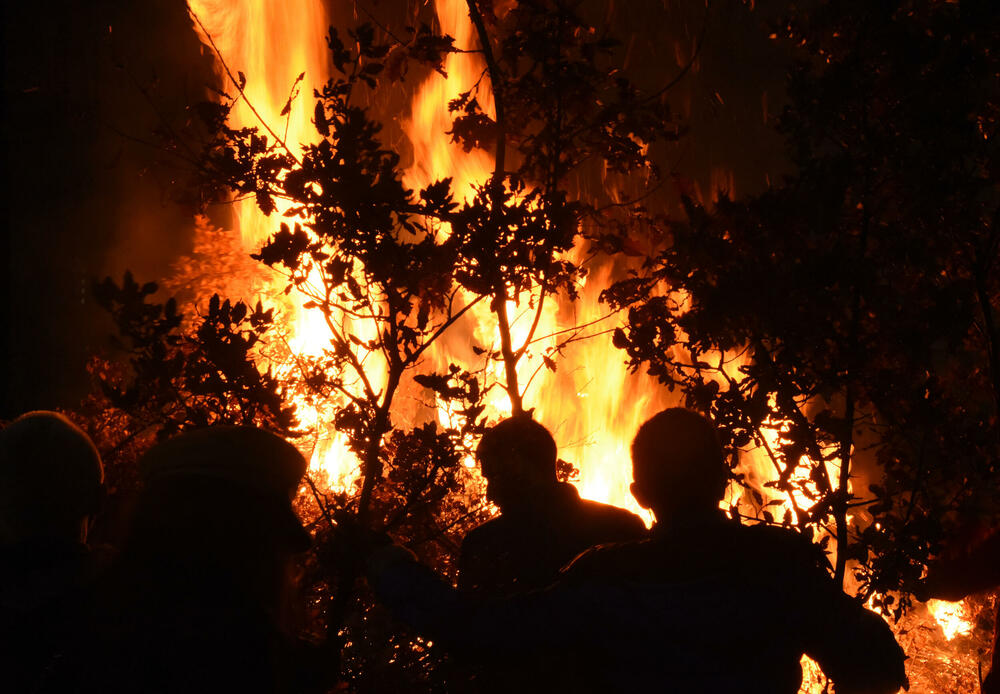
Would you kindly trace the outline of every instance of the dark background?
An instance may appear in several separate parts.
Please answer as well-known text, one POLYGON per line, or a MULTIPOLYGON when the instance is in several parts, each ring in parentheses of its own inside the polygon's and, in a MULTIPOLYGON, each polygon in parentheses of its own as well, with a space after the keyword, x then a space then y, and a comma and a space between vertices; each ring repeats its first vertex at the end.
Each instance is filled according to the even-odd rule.
POLYGON ((159 116, 150 102, 168 119, 183 117, 185 105, 204 97, 206 84, 212 77, 210 56, 202 55, 181 2, 94 2, 4 3, 4 168, 6 172, 4 229, 2 419, 28 409, 72 406, 89 388, 85 365, 88 356, 105 344, 110 324, 90 296, 91 279, 132 268, 138 277, 159 277, 168 271, 170 261, 190 243, 193 217, 168 199, 172 173, 157 165, 162 153, 129 138, 151 141, 159 116))

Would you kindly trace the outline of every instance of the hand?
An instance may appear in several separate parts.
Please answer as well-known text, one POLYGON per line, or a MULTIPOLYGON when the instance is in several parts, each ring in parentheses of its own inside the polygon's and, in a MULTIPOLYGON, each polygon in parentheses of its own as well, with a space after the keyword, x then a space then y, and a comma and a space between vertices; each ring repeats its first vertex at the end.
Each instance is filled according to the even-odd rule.
POLYGON ((319 558, 321 563, 331 568, 342 571, 349 567, 355 570, 365 563, 370 554, 379 548, 392 543, 391 539, 385 532, 373 530, 361 524, 355 515, 347 512, 339 512, 334 515, 335 526, 326 533, 319 552, 319 558))

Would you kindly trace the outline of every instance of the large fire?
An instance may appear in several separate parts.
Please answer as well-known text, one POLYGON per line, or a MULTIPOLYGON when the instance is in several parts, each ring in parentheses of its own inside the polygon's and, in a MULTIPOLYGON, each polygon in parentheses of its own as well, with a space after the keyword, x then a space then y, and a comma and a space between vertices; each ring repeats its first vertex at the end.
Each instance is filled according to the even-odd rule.
MULTIPOLYGON (((613 268, 593 268, 580 289, 580 301, 569 306, 547 301, 528 350, 518 364, 519 383, 527 384, 524 402, 552 430, 565 457, 581 471, 577 485, 584 496, 626 507, 647 516, 629 494, 630 473, 627 442, 645 417, 668 404, 662 392, 642 377, 629 375, 606 333, 610 325, 607 308, 598 303, 599 292, 608 285, 613 268), (582 334, 598 336, 577 341, 559 361, 556 372, 546 368, 543 357, 571 328, 591 324, 582 334)), ((270 125, 296 155, 301 152, 300 144, 315 138, 311 99, 306 96, 293 101, 289 113, 280 115, 298 74, 304 72, 303 93, 329 77, 328 50, 319 31, 305 31, 328 24, 320 2, 293 0, 279 6, 266 2, 227 2, 223 0, 190 0, 202 40, 221 54, 230 75, 246 74, 245 99, 240 99, 231 116, 235 126, 270 125)), ((415 155, 406 182, 413 189, 450 175, 458 195, 469 195, 490 176, 494 165, 493 155, 477 149, 467 153, 450 141, 448 102, 475 82, 483 71, 482 58, 476 53, 459 52, 448 55, 444 76, 433 72, 414 94, 406 129, 415 155)), ((322 430, 323 414, 307 402, 298 402, 302 424, 319 430, 311 452, 311 466, 325 470, 332 480, 344 482, 357 473, 357 463, 334 433, 322 430)), ((471 341, 488 348, 500 342, 493 316, 485 305, 478 307, 440 343, 435 344, 429 358, 438 364, 459 360, 471 341)), ((282 299, 291 350, 315 355, 328 343, 329 333, 321 315, 302 308, 303 300, 282 299)), ((240 236, 248 252, 256 251, 274 230, 275 221, 259 212, 253 199, 235 202, 240 236)), ((474 35, 464 0, 439 0, 435 6, 442 32, 453 36, 459 49, 474 48, 474 35)), ((514 344, 523 344, 534 320, 534 309, 508 303, 514 344)), ((491 390, 488 414, 495 420, 510 414, 511 403, 501 388, 491 390)), ((277 276, 272 286, 257 288, 273 301, 280 297, 285 281, 277 276)), ((487 87, 478 98, 487 110, 492 107, 487 87)), ((494 361, 492 377, 500 381, 502 364, 494 361)), ((377 365, 370 375, 379 378, 377 365)), ((244 293, 255 288, 237 287, 244 293)))
MULTIPOLYGON (((591 267, 576 303, 546 302, 532 342, 518 366, 518 381, 525 387, 524 406, 553 431, 562 455, 579 469, 578 489, 586 497, 628 508, 652 520, 631 498, 628 442, 644 418, 671 403, 664 391, 642 375, 629 375, 607 332, 614 322, 597 298, 617 271, 611 265, 591 267), (582 325, 591 326, 560 356, 555 370, 546 367, 546 349, 556 346, 566 331, 582 325)), ((331 68, 322 30, 330 22, 319 0, 188 0, 203 42, 225 60, 224 79, 246 79, 246 86, 231 115, 236 127, 268 125, 293 153, 301 154, 300 143, 314 140, 311 88, 327 80, 331 68), (303 93, 281 114, 295 84, 303 93)), ((448 55, 444 75, 433 73, 414 92, 404 127, 413 147, 413 162, 405 182, 413 189, 445 177, 452 177, 457 195, 469 195, 493 173, 494 158, 481 149, 468 152, 450 141, 448 102, 480 79, 484 68, 480 53, 460 52, 448 55)), ((319 354, 329 340, 328 328, 319 312, 306 310, 294 293, 284 297, 285 278, 278 276, 262 286, 227 286, 233 294, 280 303, 289 349, 303 355, 319 354)), ((333 485, 344 485, 358 475, 358 462, 328 424, 328 414, 304 399, 297 403, 301 423, 317 432, 310 444, 311 467, 325 471, 333 485)), ((499 343, 495 319, 483 302, 432 349, 429 359, 438 365, 461 359, 470 341, 488 348, 499 343)), ((762 485, 777 476, 766 450, 780 438, 780 423, 764 434, 768 444, 743 457, 743 472, 765 498, 778 504, 773 516, 797 511, 788 500, 762 485)), ((235 221, 245 252, 255 252, 276 229, 275 217, 265 217, 251 199, 235 202, 235 221)), ((434 4, 441 31, 454 37, 458 49, 474 49, 476 43, 465 0, 437 0, 434 4)), ((971 631, 971 615, 961 607, 932 603, 929 612, 948 640, 971 631)), ((524 344, 534 320, 534 309, 509 303, 514 344, 524 344)), ((492 389, 488 413, 493 421, 510 414, 511 404, 501 387, 492 389)), ((488 112, 493 106, 487 83, 477 98, 488 112)), ((712 186, 732 189, 732 175, 718 175, 712 186)), ((370 376, 377 386, 384 377, 373 358, 370 376)), ((502 364, 494 361, 492 378, 502 382, 502 364)), ((799 498, 796 505, 807 506, 807 499, 799 498)), ((357 323, 355 330, 363 334, 365 326, 357 323)), ((443 420, 449 415, 442 409, 438 416, 443 420)))
POLYGON ((972 627, 969 610, 964 601, 950 602, 939 600, 930 600, 927 604, 928 609, 942 630, 946 640, 951 641, 958 636, 966 636, 971 633, 972 627))

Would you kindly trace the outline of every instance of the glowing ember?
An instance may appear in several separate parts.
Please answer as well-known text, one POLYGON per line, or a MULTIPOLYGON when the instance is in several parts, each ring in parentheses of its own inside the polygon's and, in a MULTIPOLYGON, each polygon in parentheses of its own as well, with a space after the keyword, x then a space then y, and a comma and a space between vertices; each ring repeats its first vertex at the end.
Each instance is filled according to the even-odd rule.
POLYGON ((953 602, 932 599, 927 602, 928 609, 943 632, 946 640, 950 641, 959 636, 967 636, 972 633, 973 627, 968 609, 965 601, 953 602))

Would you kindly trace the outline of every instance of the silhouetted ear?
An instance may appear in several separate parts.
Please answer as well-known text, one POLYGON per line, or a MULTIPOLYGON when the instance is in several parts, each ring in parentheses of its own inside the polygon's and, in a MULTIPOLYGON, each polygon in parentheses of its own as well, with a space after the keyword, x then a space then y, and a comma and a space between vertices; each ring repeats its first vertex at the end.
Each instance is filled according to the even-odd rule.
POLYGON ((643 487, 636 482, 630 484, 630 491, 637 502, 642 508, 651 509, 651 503, 649 497, 647 496, 643 487))

